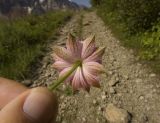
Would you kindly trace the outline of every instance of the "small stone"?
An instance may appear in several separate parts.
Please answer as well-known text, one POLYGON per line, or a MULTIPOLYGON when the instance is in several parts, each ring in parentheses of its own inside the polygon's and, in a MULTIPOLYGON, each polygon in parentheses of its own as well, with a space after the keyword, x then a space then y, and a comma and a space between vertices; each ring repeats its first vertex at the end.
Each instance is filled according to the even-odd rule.
POLYGON ((153 93, 154 93, 158 90, 155 89, 153 89, 153 93))
POLYGON ((30 86, 32 83, 32 81, 30 80, 25 80, 21 83, 27 86, 30 86))
POLYGON ((146 98, 144 102, 147 103, 148 101, 146 98))
POLYGON ((59 97, 61 98, 59 99, 64 99, 64 95, 63 95, 59 97))
POLYGON ((157 75, 153 73, 149 75, 151 76, 149 77, 155 77, 157 75))
POLYGON ((108 75, 113 75, 114 72, 110 71, 108 71, 108 75))
POLYGON ((93 100, 93 104, 95 105, 99 103, 95 100, 93 100))
POLYGON ((144 96, 140 96, 139 99, 142 100, 144 99, 144 96))
POLYGON ((82 119, 83 122, 86 122, 86 118, 84 116, 82 119))
POLYGON ((113 78, 109 81, 108 85, 110 86, 114 86, 119 82, 119 78, 115 78, 117 79, 113 78))
POLYGON ((149 111, 150 109, 150 107, 147 107, 146 110, 149 111))
POLYGON ((107 95, 107 91, 104 91, 100 94, 104 95, 107 95))
POLYGON ((120 97, 124 95, 122 93, 118 93, 117 96, 120 97))
POLYGON ((141 83, 142 81, 142 79, 136 79, 136 83, 141 83))
POLYGON ((102 107, 98 107, 98 111, 102 112, 104 109, 102 107))
POLYGON ((119 108, 118 108, 112 104, 109 104, 106 109, 105 116, 106 118, 109 123, 129 123, 129 122, 131 118, 129 114, 126 110, 119 108))
POLYGON ((99 123, 101 121, 97 118, 96 117, 96 122, 99 123))
POLYGON ((132 90, 130 90, 130 93, 133 94, 135 92, 132 90))
POLYGON ((160 88, 160 85, 158 84, 155 85, 157 86, 155 87, 160 88))
POLYGON ((68 123, 66 121, 62 121, 62 123, 68 123))
POLYGON ((109 87, 109 93, 113 94, 117 93, 116 92, 112 86, 110 89, 109 87))
POLYGON ((127 80, 129 80, 129 76, 128 75, 124 75, 124 78, 127 80))
POLYGON ((62 90, 66 90, 67 88, 65 84, 62 85, 62 90))
POLYGON ((103 101, 104 100, 107 98, 106 95, 102 95, 101 97, 103 101))

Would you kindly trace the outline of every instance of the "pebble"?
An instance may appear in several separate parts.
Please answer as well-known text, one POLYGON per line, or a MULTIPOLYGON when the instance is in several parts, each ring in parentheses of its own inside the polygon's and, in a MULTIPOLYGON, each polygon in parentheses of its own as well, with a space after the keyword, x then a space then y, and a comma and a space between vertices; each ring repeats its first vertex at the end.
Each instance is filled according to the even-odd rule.
POLYGON ((153 73, 149 75, 151 76, 149 77, 155 77, 157 75, 153 73))
POLYGON ((140 96, 139 99, 142 100, 144 99, 144 96, 140 96))
POLYGON ((113 78, 109 81, 108 85, 110 86, 114 86, 119 82, 119 78, 113 78))
POLYGON ((141 83, 142 81, 142 79, 136 79, 136 83, 141 83))
POLYGON ((98 107, 98 111, 102 112, 104 109, 102 107, 98 107))
POLYGON ((103 91, 102 94, 102 95, 106 95, 107 97, 107 91, 103 91))
POLYGON ((108 104, 108 106, 106 108, 105 116, 108 122, 111 123, 129 123, 129 122, 131 118, 128 112, 125 110, 121 108, 118 108, 112 104, 108 104))
POLYGON ((106 95, 102 95, 101 97, 103 101, 104 100, 107 98, 106 95))
POLYGON ((154 93, 158 90, 155 89, 153 89, 153 93, 154 93))
POLYGON ((25 80, 21 83, 27 86, 30 86, 32 83, 32 81, 30 80, 25 80))
POLYGON ((98 104, 98 103, 94 98, 93 103, 94 105, 98 104))
POLYGON ((113 94, 117 93, 116 92, 112 86, 110 89, 109 87, 109 93, 113 94))
POLYGON ((84 116, 82 119, 83 122, 86 122, 86 118, 84 116))
POLYGON ((144 102, 147 103, 148 101, 146 98, 144 102))
POLYGON ((108 75, 113 75, 114 72, 110 71, 108 71, 108 75))
POLYGON ((124 78, 127 80, 129 80, 129 76, 128 75, 124 75, 124 78))

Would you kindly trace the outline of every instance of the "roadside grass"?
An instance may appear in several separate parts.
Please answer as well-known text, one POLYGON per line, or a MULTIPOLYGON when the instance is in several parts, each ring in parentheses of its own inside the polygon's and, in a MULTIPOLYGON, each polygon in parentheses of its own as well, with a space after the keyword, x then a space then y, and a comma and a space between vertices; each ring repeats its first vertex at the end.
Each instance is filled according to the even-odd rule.
POLYGON ((114 12, 109 12, 103 11, 106 9, 104 8, 97 8, 97 13, 102 19, 109 28, 111 28, 112 32, 116 38, 117 38, 121 41, 122 45, 123 45, 129 48, 133 48, 135 50, 135 54, 139 57, 140 61, 148 64, 152 67, 154 72, 159 73, 160 73, 160 23, 155 23, 153 27, 152 28, 145 31, 138 32, 134 34, 129 31, 127 25, 122 21, 120 21, 118 13, 114 12))
POLYGON ((78 22, 77 31, 77 37, 80 39, 82 39, 83 29, 83 22, 84 16, 82 12, 79 18, 77 24, 78 22))
POLYGON ((25 77, 29 71, 29 67, 37 58, 43 54, 43 51, 49 42, 48 38, 52 37, 52 38, 56 37, 59 28, 67 21, 68 21, 72 14, 71 12, 58 11, 56 12, 52 12, 39 16, 29 16, 12 20, 7 20, 1 19, 0 22, 0 76, 2 77, 6 77, 12 79, 16 79, 25 78, 25 77))

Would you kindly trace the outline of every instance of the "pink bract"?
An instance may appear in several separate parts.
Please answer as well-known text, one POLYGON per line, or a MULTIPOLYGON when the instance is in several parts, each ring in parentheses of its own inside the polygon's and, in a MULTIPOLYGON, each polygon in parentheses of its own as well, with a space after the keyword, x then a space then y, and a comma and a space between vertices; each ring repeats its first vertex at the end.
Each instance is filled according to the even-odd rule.
POLYGON ((100 48, 97 48, 95 45, 95 37, 93 36, 91 36, 83 41, 76 41, 75 37, 74 37, 70 34, 66 43, 66 47, 55 46, 57 47, 54 48, 54 53, 53 55, 55 62, 53 65, 59 72, 59 77, 63 77, 68 71, 70 71, 76 61, 81 61, 81 66, 77 67, 77 69, 69 76, 65 82, 71 84, 74 90, 78 90, 82 88, 88 91, 90 90, 90 86, 99 87, 100 87, 100 82, 99 84, 100 79, 99 74, 103 72, 104 72, 104 68, 101 63, 102 59, 102 55, 104 54, 105 49, 104 47, 100 48))

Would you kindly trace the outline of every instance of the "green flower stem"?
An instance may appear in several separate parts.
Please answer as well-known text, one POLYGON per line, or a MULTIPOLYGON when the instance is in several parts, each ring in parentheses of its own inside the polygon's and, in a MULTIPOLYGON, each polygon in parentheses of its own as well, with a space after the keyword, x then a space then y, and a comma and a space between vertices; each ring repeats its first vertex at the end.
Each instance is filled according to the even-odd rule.
POLYGON ((73 66, 71 70, 67 72, 64 76, 60 78, 48 87, 48 89, 52 91, 56 89, 59 85, 67 79, 80 65, 81 67, 82 62, 81 64, 81 61, 77 61, 73 66))

